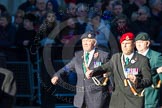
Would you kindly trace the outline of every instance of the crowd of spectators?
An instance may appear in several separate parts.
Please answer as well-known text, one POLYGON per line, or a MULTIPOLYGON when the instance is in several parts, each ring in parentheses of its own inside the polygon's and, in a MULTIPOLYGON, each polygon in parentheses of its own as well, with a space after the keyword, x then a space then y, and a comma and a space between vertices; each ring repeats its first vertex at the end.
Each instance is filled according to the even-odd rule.
MULTIPOLYGON (((92 31, 96 34, 96 38, 98 42, 98 47, 104 50, 107 49, 108 51, 112 50, 112 54, 118 52, 118 48, 116 47, 118 44, 118 40, 123 33, 130 31, 136 34, 140 32, 147 32, 151 37, 152 43, 161 43, 162 31, 162 4, 161 0, 92 0, 88 1, 82 0, 27 0, 18 7, 15 15, 11 16, 7 10, 7 8, 1 4, 0 7, 0 46, 2 49, 14 46, 28 47, 33 44, 37 44, 44 45, 48 44, 63 45, 72 45, 72 46, 81 44, 79 40, 80 36, 84 33, 88 31, 92 31), (111 43, 117 43, 115 44, 111 43)), ((5 53, 4 49, 1 51, 5 53)))

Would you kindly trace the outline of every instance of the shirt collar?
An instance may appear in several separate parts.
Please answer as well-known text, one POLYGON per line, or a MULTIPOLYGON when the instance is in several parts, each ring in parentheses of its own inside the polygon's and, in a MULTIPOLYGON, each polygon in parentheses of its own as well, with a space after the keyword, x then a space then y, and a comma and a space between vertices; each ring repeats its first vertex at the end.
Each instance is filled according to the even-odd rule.
POLYGON ((88 52, 85 52, 84 50, 84 55, 87 53, 89 53, 89 55, 93 54, 95 51, 95 47, 94 49, 88 52))
POLYGON ((129 55, 124 55, 125 60, 128 56, 129 60, 131 60, 134 54, 134 52, 129 55))
POLYGON ((95 52, 95 48, 89 52, 84 52, 84 60, 85 58, 86 53, 89 53, 89 57, 88 64, 87 63, 88 67, 93 57, 93 55, 95 52))
POLYGON ((149 49, 149 47, 144 53, 138 52, 140 54, 144 56, 146 56, 147 52, 148 54, 149 49))

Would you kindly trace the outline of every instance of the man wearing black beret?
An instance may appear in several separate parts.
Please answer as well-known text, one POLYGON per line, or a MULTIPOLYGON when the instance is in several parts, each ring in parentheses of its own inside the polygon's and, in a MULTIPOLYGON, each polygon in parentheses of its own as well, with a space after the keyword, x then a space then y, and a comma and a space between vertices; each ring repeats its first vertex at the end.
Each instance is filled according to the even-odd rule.
POLYGON ((108 89, 107 85, 102 83, 103 81, 105 82, 106 76, 102 75, 104 74, 91 78, 90 80, 85 77, 85 73, 88 69, 92 69, 99 66, 103 64, 108 60, 109 56, 110 55, 106 52, 104 52, 95 48, 96 44, 96 42, 95 35, 92 33, 86 33, 81 36, 82 44, 83 51, 76 52, 75 55, 71 61, 61 69, 53 75, 53 77, 51 80, 51 81, 54 85, 58 83, 61 79, 60 80, 60 75, 69 70, 75 70, 75 71, 77 75, 76 94, 74 98, 74 106, 78 108, 108 108, 109 102, 109 98, 108 89))

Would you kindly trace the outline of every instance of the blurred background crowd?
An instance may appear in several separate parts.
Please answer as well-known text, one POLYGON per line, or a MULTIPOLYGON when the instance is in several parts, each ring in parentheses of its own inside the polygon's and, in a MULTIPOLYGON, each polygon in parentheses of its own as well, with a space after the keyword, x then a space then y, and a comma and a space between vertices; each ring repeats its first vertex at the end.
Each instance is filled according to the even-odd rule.
POLYGON ((5 48, 13 46, 24 47, 30 46, 32 44, 41 43, 42 46, 48 43, 53 44, 65 45, 69 45, 80 44, 77 39, 79 39, 81 34, 88 31, 93 31, 96 35, 98 42, 98 46, 106 50, 109 46, 110 51, 111 49, 113 54, 117 51, 111 48, 112 44, 110 40, 116 39, 117 44, 118 40, 123 33, 130 31, 136 34, 140 32, 146 32, 150 35, 151 39, 153 45, 157 45, 157 43, 161 43, 162 31, 161 24, 162 26, 162 5, 161 0, 92 0, 88 1, 82 0, 28 0, 18 6, 16 12, 13 14, 6 9, 9 7, 5 7, 2 3, 0 6, 0 38, 1 36, 0 43, 0 47, 5 48), (51 37, 54 39, 49 39, 49 35, 54 28, 56 29, 57 33, 52 34, 51 37))

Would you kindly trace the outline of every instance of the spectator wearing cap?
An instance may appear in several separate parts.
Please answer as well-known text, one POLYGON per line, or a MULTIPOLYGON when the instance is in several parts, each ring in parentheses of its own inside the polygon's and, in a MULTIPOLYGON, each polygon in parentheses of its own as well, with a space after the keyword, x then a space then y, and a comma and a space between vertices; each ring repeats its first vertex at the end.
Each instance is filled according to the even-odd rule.
MULTIPOLYGON (((77 77, 76 90, 76 94, 74 98, 74 106, 78 108, 108 108, 109 101, 107 100, 111 99, 109 97, 107 85, 102 85, 102 81, 103 79, 105 83, 105 76, 101 75, 95 77, 95 80, 99 80, 96 82, 95 83, 94 78, 90 79, 85 78, 85 74, 86 70, 91 69, 92 69, 95 67, 97 67, 103 64, 108 60, 109 56, 109 54, 100 50, 96 49, 96 40, 93 33, 85 33, 81 36, 82 46, 83 50, 81 51, 76 52, 75 55, 71 61, 61 69, 53 75, 51 81, 54 85, 62 81, 60 76, 65 72, 69 72, 71 70, 75 70, 77 77)), ((70 88, 70 90, 74 90, 74 88, 70 88)))
POLYGON ((161 84, 162 84, 160 80, 162 80, 162 70, 161 70, 162 68, 162 54, 151 49, 150 48, 150 38, 148 34, 144 32, 142 32, 138 34, 137 35, 135 39, 136 47, 138 53, 143 55, 144 56, 145 56, 150 59, 149 60, 151 68, 151 72, 152 80, 153 84, 150 86, 146 88, 145 89, 144 96, 145 100, 144 104, 145 102, 145 108, 159 108, 160 106, 160 102, 162 102, 162 100, 160 100, 160 92, 161 84), (161 68, 159 68, 160 66, 161 68))
POLYGON ((144 98, 142 96, 142 91, 143 91, 145 87, 150 86, 151 82, 151 75, 150 71, 149 62, 147 58, 141 55, 134 51, 135 44, 134 43, 134 34, 130 32, 126 32, 128 33, 125 33, 121 36, 120 41, 122 52, 120 53, 114 54, 109 61, 105 64, 92 70, 88 70, 86 73, 86 76, 88 79, 95 76, 100 75, 106 72, 111 72, 107 74, 110 75, 112 75, 114 78, 114 84, 115 86, 111 96, 109 108, 142 108, 144 107, 143 102, 144 102, 144 98))

